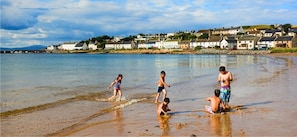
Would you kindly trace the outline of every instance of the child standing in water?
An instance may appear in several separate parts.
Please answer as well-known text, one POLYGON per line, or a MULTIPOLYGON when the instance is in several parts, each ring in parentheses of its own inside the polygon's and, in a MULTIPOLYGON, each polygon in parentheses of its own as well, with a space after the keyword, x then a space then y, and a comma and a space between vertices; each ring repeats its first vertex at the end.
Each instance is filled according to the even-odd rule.
MULTIPOLYGON (((205 106, 206 111, 212 114, 217 113, 221 112, 220 111, 220 105, 222 102, 223 101, 219 98, 220 94, 220 90, 219 89, 215 89, 214 94, 214 96, 206 98, 205 99, 205 100, 210 102, 212 104, 209 106, 205 106)), ((222 105, 223 109, 225 109, 224 105, 222 105)))
POLYGON ((122 79, 123 79, 123 75, 121 74, 119 74, 117 78, 110 84, 109 89, 113 86, 114 92, 113 96, 112 96, 109 98, 107 99, 110 101, 116 98, 118 92, 119 94, 119 101, 121 101, 122 95, 122 91, 120 87, 122 79))
POLYGON ((163 103, 158 106, 158 110, 157 111, 158 115, 167 115, 167 111, 171 111, 168 106, 169 102, 170 104, 170 99, 169 98, 165 98, 163 103))
POLYGON ((163 92, 163 100, 166 98, 167 92, 165 88, 165 86, 170 87, 170 85, 165 82, 165 78, 166 74, 165 71, 161 71, 159 81, 157 83, 158 86, 157 93, 155 101, 155 103, 158 103, 158 100, 161 92, 163 92))
POLYGON ((228 71, 227 72, 225 66, 220 66, 219 71, 220 72, 218 76, 218 81, 221 85, 220 94, 220 98, 221 98, 223 102, 223 106, 226 108, 229 108, 229 101, 231 94, 231 84, 230 86, 232 79, 233 81, 232 73, 228 71))

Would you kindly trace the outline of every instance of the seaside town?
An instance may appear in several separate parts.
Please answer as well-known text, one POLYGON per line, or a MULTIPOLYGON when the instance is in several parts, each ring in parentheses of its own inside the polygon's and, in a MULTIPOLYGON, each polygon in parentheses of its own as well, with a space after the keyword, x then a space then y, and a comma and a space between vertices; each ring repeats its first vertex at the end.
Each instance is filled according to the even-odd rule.
POLYGON ((35 51, 1 51, 1 53, 45 53, 43 52, 52 53, 80 53, 93 52, 105 50, 119 50, 142 49, 156 49, 189 50, 206 49, 211 48, 218 49, 241 50, 265 50, 275 48, 297 48, 297 25, 286 24, 282 25, 278 24, 272 25, 265 25, 243 26, 224 28, 218 28, 201 30, 183 31, 170 33, 150 34, 143 34, 141 33, 136 36, 131 35, 127 37, 115 36, 109 36, 105 35, 78 42, 66 42, 55 45, 48 45, 45 50, 35 51))
POLYGON ((131 36, 127 38, 119 37, 120 36, 110 37, 106 36, 104 43, 101 39, 100 43, 95 37, 87 41, 75 42, 67 42, 57 45, 51 45, 47 47, 47 51, 62 50, 97 50, 98 48, 105 49, 186 49, 184 50, 193 49, 209 48, 232 49, 238 49, 253 50, 258 49, 281 48, 297 48, 297 26, 292 27, 289 23, 289 28, 284 28, 284 25, 278 25, 251 27, 246 27, 238 26, 240 27, 220 28, 212 29, 187 32, 181 32, 162 34, 139 34, 135 37, 136 36, 131 36), (105 45, 100 46, 103 42, 105 45))

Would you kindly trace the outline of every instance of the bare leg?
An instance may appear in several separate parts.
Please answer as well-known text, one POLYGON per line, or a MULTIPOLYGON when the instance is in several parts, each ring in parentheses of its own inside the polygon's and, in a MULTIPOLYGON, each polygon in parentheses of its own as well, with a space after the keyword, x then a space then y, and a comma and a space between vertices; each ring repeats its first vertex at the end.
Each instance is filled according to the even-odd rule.
POLYGON ((117 91, 118 90, 114 89, 114 93, 113 96, 112 96, 109 98, 107 99, 110 101, 114 99, 116 97, 117 91))
POLYGON ((155 103, 158 103, 158 98, 159 100, 160 93, 158 92, 156 96, 155 103))
POLYGON ((164 101, 165 97, 166 99, 167 93, 166 89, 163 89, 163 100, 161 101, 164 101))
POLYGON ((122 95, 122 91, 120 90, 118 90, 119 96, 119 101, 121 101, 122 95))

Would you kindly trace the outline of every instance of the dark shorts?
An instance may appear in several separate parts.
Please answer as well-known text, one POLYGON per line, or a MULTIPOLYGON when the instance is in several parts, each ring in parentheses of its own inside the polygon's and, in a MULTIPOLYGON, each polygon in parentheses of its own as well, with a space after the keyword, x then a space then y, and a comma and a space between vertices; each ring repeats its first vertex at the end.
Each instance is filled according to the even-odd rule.
POLYGON ((164 88, 165 90, 165 87, 158 87, 157 92, 159 93, 163 91, 164 88))
POLYGON ((220 98, 221 98, 223 102, 229 102, 229 101, 231 94, 231 89, 228 87, 221 87, 220 92, 220 98))

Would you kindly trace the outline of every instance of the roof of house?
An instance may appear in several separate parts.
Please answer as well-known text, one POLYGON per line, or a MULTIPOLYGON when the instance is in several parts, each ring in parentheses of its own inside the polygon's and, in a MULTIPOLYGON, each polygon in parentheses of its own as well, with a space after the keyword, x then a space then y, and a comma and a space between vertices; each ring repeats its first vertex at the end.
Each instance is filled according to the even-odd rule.
POLYGON ((234 38, 236 37, 227 37, 226 41, 229 43, 236 43, 238 41, 234 38))
POLYGON ((262 39, 261 37, 259 41, 261 42, 262 41, 274 41, 276 37, 262 37, 262 39))
POLYGON ((216 28, 212 31, 219 31, 232 30, 237 30, 241 28, 239 27, 232 27, 228 28, 216 28))
POLYGON ((259 39, 259 37, 253 36, 243 36, 239 37, 238 41, 244 41, 257 40, 259 39))
POLYGON ((220 36, 211 36, 210 38, 209 36, 208 42, 218 42, 222 40, 222 37, 220 36))
POLYGON ((282 31, 277 29, 271 30, 267 29, 266 31, 265 29, 265 33, 271 33, 280 32, 282 31))
POLYGON ((248 34, 260 34, 261 31, 259 30, 255 30, 251 31, 248 31, 248 34))
POLYGON ((150 41, 145 44, 156 44, 156 42, 150 41))
POLYGON ((85 42, 80 42, 76 44, 75 47, 83 47, 84 43, 85 42))
POLYGON ((207 42, 209 40, 207 39, 198 39, 195 41, 200 42, 207 42))
POLYGON ((196 33, 209 33, 210 30, 209 29, 207 30, 200 30, 196 33))
POLYGON ((293 36, 283 36, 276 38, 275 41, 289 41, 293 40, 293 36))
POLYGON ((297 28, 295 29, 291 29, 293 28, 289 29, 289 32, 297 33, 297 28))

